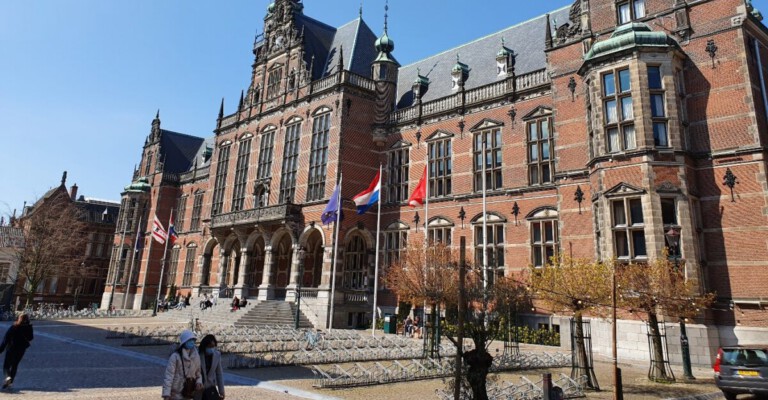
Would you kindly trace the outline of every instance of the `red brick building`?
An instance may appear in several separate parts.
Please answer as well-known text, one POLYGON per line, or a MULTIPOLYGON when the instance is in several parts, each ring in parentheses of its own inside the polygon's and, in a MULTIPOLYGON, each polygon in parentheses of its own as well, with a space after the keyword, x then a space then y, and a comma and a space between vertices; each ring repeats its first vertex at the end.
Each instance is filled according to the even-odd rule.
MULTIPOLYGON (((681 229, 681 255, 687 278, 698 282, 702 290, 717 291, 718 304, 703 320, 707 325, 767 327, 768 241, 764 233, 768 227, 768 184, 766 177, 768 32, 756 10, 746 0, 582 0, 495 33, 406 66, 399 65, 385 27, 379 38, 360 18, 335 29, 304 15, 301 1, 278 0, 268 7, 262 36, 255 41, 252 78, 234 113, 225 115, 223 103, 214 136, 205 140, 161 129, 159 117, 153 121, 134 180, 124 193, 122 215, 141 228, 156 214, 165 226, 173 208, 179 240, 168 252, 163 289, 171 284, 192 296, 226 285, 239 297, 293 301, 300 286, 307 317, 324 327, 329 307, 334 236, 332 226, 322 226, 320 216, 341 174, 346 200, 367 187, 380 165, 384 165, 380 249, 375 249, 376 213, 357 216, 349 201, 340 227, 334 327, 354 326, 370 320, 375 256, 385 265, 410 241, 430 239, 456 242, 465 235, 479 260, 486 246, 490 265, 500 276, 543 264, 554 253, 593 258, 641 262, 661 255, 669 227, 681 229), (430 209, 408 207, 406 201, 429 164, 430 209), (487 196, 487 214, 482 213, 483 173, 487 196), (482 241, 483 221, 488 227, 487 245, 482 241)), ((130 280, 121 272, 114 298, 136 308, 148 306, 157 296, 164 247, 146 238, 130 280)), ((384 311, 393 310, 393 299, 383 290, 379 296, 384 311)), ((125 241, 131 247, 136 229, 128 228, 125 241)))

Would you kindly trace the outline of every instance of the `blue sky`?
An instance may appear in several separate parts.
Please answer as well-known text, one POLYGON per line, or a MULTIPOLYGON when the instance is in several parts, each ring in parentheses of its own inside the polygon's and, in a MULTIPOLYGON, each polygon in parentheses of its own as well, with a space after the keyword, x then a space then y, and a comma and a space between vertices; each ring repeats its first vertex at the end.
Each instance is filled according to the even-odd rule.
MULTIPOLYGON (((59 183, 63 170, 68 171, 68 186, 76 182, 82 195, 118 201, 123 187, 129 184, 151 122, 158 108, 164 129, 200 136, 211 136, 222 97, 226 98, 226 114, 234 111, 241 89, 247 88, 253 59, 251 51, 254 35, 263 28, 263 19, 269 0, 10 0, 0 2, 0 138, 2 145, 0 172, 0 215, 7 216, 15 209, 21 210, 24 201, 32 202, 59 183)), ((396 43, 395 56, 405 65, 558 8, 572 4, 572 0, 483 0, 476 2, 449 0, 389 1, 389 33, 396 43)), ((305 14, 331 25, 339 26, 357 17, 360 0, 305 0, 305 14)), ((363 18, 377 34, 382 31, 384 0, 363 0, 363 18)), ((768 13, 768 0, 753 1, 757 8, 768 13)))

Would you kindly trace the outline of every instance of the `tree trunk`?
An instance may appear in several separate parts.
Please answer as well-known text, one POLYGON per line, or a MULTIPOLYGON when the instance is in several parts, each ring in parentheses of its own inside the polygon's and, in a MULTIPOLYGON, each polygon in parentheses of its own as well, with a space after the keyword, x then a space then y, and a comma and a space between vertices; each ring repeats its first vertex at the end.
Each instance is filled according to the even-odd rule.
POLYGON ((473 400, 488 400, 487 389, 486 391, 487 377, 494 358, 485 350, 485 346, 477 346, 473 350, 464 353, 464 360, 468 366, 467 378, 473 393, 473 400))
POLYGON ((578 364, 573 366, 571 374, 571 379, 578 379, 580 373, 586 376, 586 384, 588 388, 600 390, 587 352, 584 338, 583 319, 581 312, 577 312, 574 316, 575 323, 573 337, 575 341, 576 363, 578 364))
POLYGON ((649 334, 651 337, 651 352, 652 362, 650 370, 649 368, 648 378, 652 381, 663 381, 665 382, 674 381, 674 379, 669 377, 666 370, 665 361, 665 355, 663 350, 661 336, 659 328, 658 316, 653 312, 648 312, 648 322, 649 334))

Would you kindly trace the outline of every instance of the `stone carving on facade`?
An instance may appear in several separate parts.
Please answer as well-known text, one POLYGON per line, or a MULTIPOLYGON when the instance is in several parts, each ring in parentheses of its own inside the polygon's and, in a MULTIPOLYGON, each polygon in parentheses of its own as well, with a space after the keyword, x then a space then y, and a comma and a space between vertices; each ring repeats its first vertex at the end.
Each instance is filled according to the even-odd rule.
POLYGON ((664 181, 656 187, 656 191, 658 192, 669 193, 681 193, 681 189, 679 187, 668 181, 664 181))
POLYGON ((581 17, 581 0, 575 0, 569 11, 569 21, 555 28, 555 37, 558 44, 563 43, 568 39, 581 34, 582 30, 581 17))

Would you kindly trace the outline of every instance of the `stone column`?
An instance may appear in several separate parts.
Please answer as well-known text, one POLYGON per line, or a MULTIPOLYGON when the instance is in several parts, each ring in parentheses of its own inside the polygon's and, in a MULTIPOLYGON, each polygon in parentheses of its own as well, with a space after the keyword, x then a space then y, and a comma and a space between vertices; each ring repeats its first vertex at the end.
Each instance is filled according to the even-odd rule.
MULTIPOLYGON (((217 273, 217 286, 222 290, 227 282, 224 282, 225 276, 224 272, 229 262, 229 256, 223 249, 220 250, 220 254, 219 267, 217 273)), ((226 293, 221 293, 219 297, 224 297, 226 293)))
POLYGON ((275 261, 273 255, 273 250, 271 246, 265 246, 264 263, 264 268, 262 282, 259 287, 259 291, 258 300, 269 300, 274 298, 274 287, 271 283, 272 277, 272 272, 274 265, 275 261))
POLYGON ((250 261, 250 253, 247 249, 243 248, 241 252, 240 264, 238 274, 238 282, 235 286, 235 295, 240 299, 248 297, 248 289, 245 283, 246 271, 248 264, 250 261))
POLYGON ((296 297, 296 291, 298 287, 298 282, 300 278, 300 268, 304 261, 300 259, 301 250, 300 246, 294 245, 292 248, 291 270, 289 283, 287 287, 286 300, 287 302, 291 302, 295 301, 296 297))

